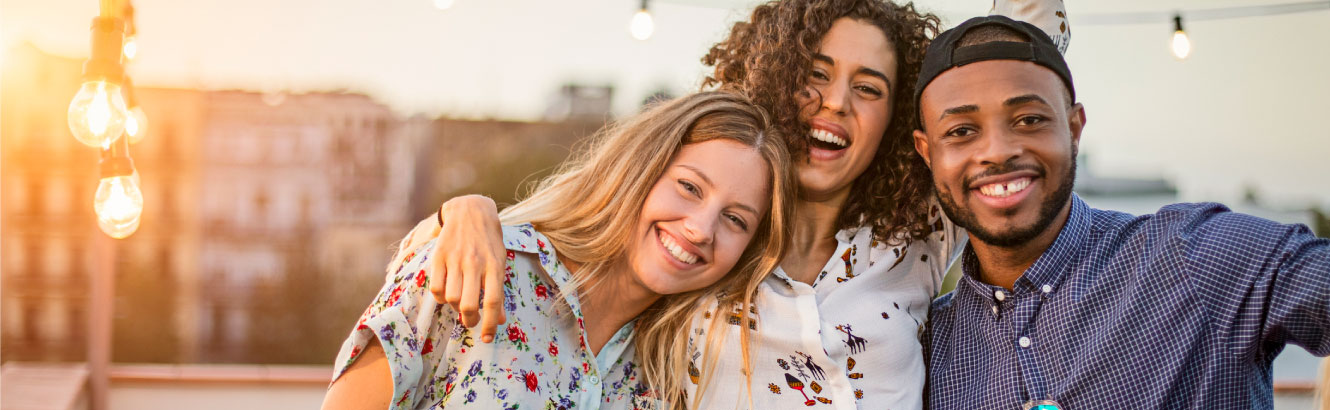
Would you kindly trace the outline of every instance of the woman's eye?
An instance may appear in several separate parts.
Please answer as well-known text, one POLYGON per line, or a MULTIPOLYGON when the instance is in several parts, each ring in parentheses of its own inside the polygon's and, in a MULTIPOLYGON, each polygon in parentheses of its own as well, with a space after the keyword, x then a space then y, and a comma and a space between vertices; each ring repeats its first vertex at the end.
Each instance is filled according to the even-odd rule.
POLYGON ((700 189, 695 185, 688 181, 680 179, 682 180, 678 180, 679 184, 688 192, 696 196, 700 197, 700 189))
POLYGON ((859 91, 866 94, 876 97, 881 97, 883 92, 873 87, 865 85, 860 85, 855 87, 859 91))
POLYGON ((746 222, 741 218, 735 215, 725 215, 730 221, 738 226, 742 230, 746 232, 748 230, 748 226, 746 222))
POLYGON ((829 80, 829 76, 825 73, 819 70, 814 70, 809 76, 815 79, 825 81, 829 80))

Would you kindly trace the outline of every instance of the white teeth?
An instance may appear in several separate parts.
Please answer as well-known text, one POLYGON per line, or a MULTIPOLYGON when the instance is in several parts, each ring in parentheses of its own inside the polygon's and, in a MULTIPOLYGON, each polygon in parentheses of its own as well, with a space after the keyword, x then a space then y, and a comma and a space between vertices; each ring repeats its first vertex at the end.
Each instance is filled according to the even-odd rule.
POLYGON ((832 133, 828 131, 819 129, 810 129, 809 134, 810 137, 815 139, 842 147, 848 147, 848 142, 832 133))
POLYGON ((1006 197, 1022 191, 1029 186, 1030 178, 1021 178, 1016 180, 1005 183, 998 183, 981 186, 979 189, 982 194, 993 197, 1006 197))
POLYGON ((687 264, 693 264, 698 261, 699 257, 684 250, 679 246, 667 235, 660 233, 658 233, 661 243, 670 253, 676 259, 687 264))

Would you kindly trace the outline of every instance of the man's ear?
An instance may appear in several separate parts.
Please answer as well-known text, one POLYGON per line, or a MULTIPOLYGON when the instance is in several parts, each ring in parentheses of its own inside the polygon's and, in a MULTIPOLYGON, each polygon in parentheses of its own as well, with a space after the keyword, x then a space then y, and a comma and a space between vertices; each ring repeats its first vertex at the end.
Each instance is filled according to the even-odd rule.
POLYGON ((926 133, 922 130, 916 129, 913 133, 914 146, 917 152, 929 167, 931 170, 931 158, 929 155, 929 144, 926 133))
POLYGON ((1071 134, 1073 145, 1079 146, 1079 142, 1087 119, 1084 107, 1081 103, 1076 103, 1069 109, 1068 116, 1068 123, 1071 134))

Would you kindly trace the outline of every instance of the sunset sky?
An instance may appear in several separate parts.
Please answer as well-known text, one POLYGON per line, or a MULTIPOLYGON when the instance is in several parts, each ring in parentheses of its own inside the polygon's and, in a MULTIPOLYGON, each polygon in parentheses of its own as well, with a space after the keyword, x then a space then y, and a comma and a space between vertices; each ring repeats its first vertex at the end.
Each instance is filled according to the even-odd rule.
MULTIPOLYGON (((405 116, 414 114, 537 119, 559 86, 566 83, 615 85, 615 112, 630 114, 645 95, 662 88, 677 93, 695 89, 704 71, 698 60, 709 46, 723 36, 730 23, 743 18, 754 2, 737 0, 681 0, 651 2, 657 30, 649 41, 630 38, 627 25, 638 0, 458 0, 449 10, 437 10, 431 0, 137 0, 140 55, 128 69, 139 86, 303 91, 341 89, 367 93, 405 116)), ((1254 186, 1274 203, 1287 206, 1330 205, 1330 127, 1323 126, 1330 86, 1330 10, 1291 15, 1186 22, 1195 49, 1188 61, 1176 61, 1167 51, 1171 22, 1121 25, 1078 24, 1078 16, 1125 12, 1157 12, 1280 3, 1268 0, 1129 0, 1111 1, 1068 1, 1073 33, 1068 59, 1089 118, 1081 149, 1095 159, 1090 170, 1102 175, 1164 177, 1178 182, 1184 200, 1235 200, 1245 186, 1254 186)), ((97 11, 97 0, 0 0, 0 38, 6 46, 26 40, 51 53, 82 58, 88 54, 88 24, 97 11)), ((967 16, 986 13, 990 0, 919 1, 923 8, 941 13, 953 24, 967 16)))

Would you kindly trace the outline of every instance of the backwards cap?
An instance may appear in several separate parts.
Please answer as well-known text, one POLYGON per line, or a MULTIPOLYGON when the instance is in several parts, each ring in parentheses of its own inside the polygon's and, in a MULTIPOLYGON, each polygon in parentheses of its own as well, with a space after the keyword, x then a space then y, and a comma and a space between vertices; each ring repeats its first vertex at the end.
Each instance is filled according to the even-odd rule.
POLYGON ((1075 102, 1075 92, 1070 71, 1065 60, 1057 47, 1046 33, 1037 27, 1027 22, 1013 20, 1000 14, 969 19, 960 25, 942 33, 932 41, 927 49, 915 89, 914 102, 920 112, 915 112, 917 125, 922 129, 922 124, 920 98, 926 86, 938 76, 949 69, 972 63, 990 60, 1011 60, 1028 61, 1050 69, 1062 79, 1071 95, 1071 99, 1075 102), (967 32, 975 28, 988 25, 1001 26, 1023 35, 1031 41, 1027 42, 993 41, 962 47, 957 45, 967 32))

